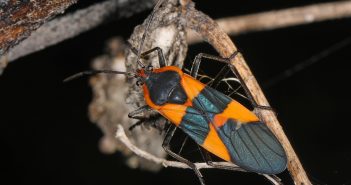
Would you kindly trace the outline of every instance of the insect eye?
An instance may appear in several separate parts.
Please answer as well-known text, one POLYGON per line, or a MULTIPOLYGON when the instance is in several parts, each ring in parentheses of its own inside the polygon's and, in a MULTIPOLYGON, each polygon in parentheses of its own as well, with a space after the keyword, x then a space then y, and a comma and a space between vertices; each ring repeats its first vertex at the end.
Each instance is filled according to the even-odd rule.
POLYGON ((141 80, 137 80, 136 83, 137 86, 142 86, 144 84, 141 80))

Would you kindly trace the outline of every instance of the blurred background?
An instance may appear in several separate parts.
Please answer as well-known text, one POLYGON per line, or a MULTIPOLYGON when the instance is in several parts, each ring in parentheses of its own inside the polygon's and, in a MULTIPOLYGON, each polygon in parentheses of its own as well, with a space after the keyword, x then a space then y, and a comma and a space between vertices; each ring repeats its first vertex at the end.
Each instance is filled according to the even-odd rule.
MULTIPOLYGON (((152 10, 147 10, 129 17, 113 21, 41 51, 27 56, 10 63, 0 78, 0 93, 1 101, 0 112, 1 152, 0 165, 2 169, 1 180, 10 184, 152 184, 198 184, 197 180, 192 171, 169 168, 164 169, 157 173, 128 168, 124 163, 121 154, 104 155, 98 150, 98 142, 103 133, 87 118, 87 108, 93 96, 86 77, 68 85, 61 83, 64 78, 74 73, 90 68, 91 60, 104 52, 106 41, 113 36, 120 36, 127 39, 136 25, 142 22, 152 10)), ((271 105, 276 111, 284 129, 312 182, 316 184, 351 184, 351 150, 349 124, 350 107, 349 66, 351 55, 351 17, 305 25, 236 35, 231 37, 244 56, 264 91, 271 105), (307 64, 311 57, 321 56, 326 51, 326 55, 309 66, 287 78, 280 78, 279 75, 286 70, 299 68, 300 64, 307 64)), ((233 1, 197 1, 196 7, 213 18, 219 18, 305 5, 314 3, 327 2, 319 0, 311 1, 276 1, 239 0, 233 1)), ((255 174, 216 170, 203 170, 207 185, 216 184, 270 184, 266 179, 255 174)), ((189 46, 186 64, 190 64, 198 52, 216 54, 209 44, 203 43, 189 46)), ((79 2, 68 9, 68 13, 91 5, 99 1, 88 0, 79 2)), ((292 184, 287 171, 278 176, 287 184, 292 184)))

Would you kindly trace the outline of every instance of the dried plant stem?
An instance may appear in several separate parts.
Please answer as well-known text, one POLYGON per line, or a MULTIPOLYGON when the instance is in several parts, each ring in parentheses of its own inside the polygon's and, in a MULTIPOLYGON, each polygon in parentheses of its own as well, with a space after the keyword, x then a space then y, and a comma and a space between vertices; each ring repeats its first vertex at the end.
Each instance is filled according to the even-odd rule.
MULTIPOLYGON (((351 16, 351 1, 336 1, 334 2, 316 4, 305 6, 265 12, 246 15, 234 17, 229 17, 216 20, 216 21, 226 34, 233 35, 252 31, 256 31, 269 30, 279 28, 304 24, 308 24, 322 21, 343 18, 351 16)), ((194 32, 190 32, 187 39, 189 43, 196 43, 202 41, 201 37, 200 37, 194 32)))
MULTIPOLYGON (((206 15, 196 10, 190 6, 187 6, 191 8, 188 9, 186 18, 188 23, 188 27, 194 30, 202 36, 204 40, 208 41, 219 53, 222 57, 227 58, 237 50, 236 46, 234 44, 227 34, 220 28, 216 22, 206 15)), ((260 116, 267 124, 277 137, 282 144, 287 154, 288 158, 288 169, 295 183, 299 185, 302 184, 306 185, 311 184, 296 154, 293 149, 280 124, 274 112, 266 110, 259 110, 258 112, 260 116)), ((242 78, 252 95, 255 101, 260 105, 269 106, 269 104, 255 78, 246 63, 242 55, 240 54, 232 60, 231 63, 237 70, 239 74, 242 78)))
MULTIPOLYGON (((126 135, 124 129, 122 125, 117 125, 116 138, 120 141, 130 150, 138 156, 153 162, 157 164, 163 165, 165 167, 170 167, 186 169, 191 169, 187 165, 181 162, 175 161, 171 161, 161 158, 155 156, 145 151, 144 151, 132 144, 126 135)), ((214 164, 219 165, 223 165, 233 167, 233 168, 237 168, 237 171, 245 171, 236 165, 232 163, 226 162, 213 162, 214 164)), ((212 169, 215 168, 211 166, 206 163, 194 163, 198 169, 212 169)), ((281 184, 278 179, 276 179, 268 175, 263 175, 263 176, 275 185, 277 185, 281 184)))
POLYGON ((77 0, 54 0, 50 1, 34 0, 29 1, 7 1, 1 2, 0 7, 0 56, 7 52, 10 48, 14 46, 21 41, 29 36, 31 32, 41 26, 42 24, 58 14, 62 14, 68 7, 77 2, 77 0))
POLYGON ((36 31, 32 32, 30 37, 19 44, 13 48, 7 53, 7 57, 8 61, 12 61, 27 55, 38 51, 68 39, 76 36, 82 33, 98 26, 105 22, 113 16, 116 17, 125 17, 141 11, 152 6, 151 0, 145 0, 137 4, 134 2, 135 0, 122 1, 112 0, 107 0, 96 4, 92 5, 86 8, 53 20, 44 24, 38 29, 36 31))

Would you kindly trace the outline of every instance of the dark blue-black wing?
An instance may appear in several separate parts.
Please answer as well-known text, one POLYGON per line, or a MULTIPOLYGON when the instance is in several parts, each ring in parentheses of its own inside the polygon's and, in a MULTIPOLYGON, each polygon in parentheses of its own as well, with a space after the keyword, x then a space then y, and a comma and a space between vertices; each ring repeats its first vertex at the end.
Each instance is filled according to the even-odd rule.
POLYGON ((280 143, 273 134, 264 123, 260 122, 251 123, 247 123, 239 125, 233 120, 228 120, 226 124, 221 127, 217 129, 220 137, 224 143, 227 148, 230 152, 233 162, 239 166, 245 169, 259 173, 268 174, 276 174, 281 172, 285 170, 287 162, 286 155, 283 148, 280 143))

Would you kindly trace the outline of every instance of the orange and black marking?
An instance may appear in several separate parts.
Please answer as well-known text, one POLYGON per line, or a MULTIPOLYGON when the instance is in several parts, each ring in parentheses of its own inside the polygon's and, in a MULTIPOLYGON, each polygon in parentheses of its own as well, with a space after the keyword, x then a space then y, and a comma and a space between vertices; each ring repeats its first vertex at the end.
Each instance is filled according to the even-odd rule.
POLYGON ((180 128, 198 144, 210 152, 224 160, 233 162, 246 170, 267 174, 276 174, 282 172, 286 167, 287 159, 284 151, 280 143, 264 123, 261 122, 257 116, 245 107, 236 101, 214 89, 205 85, 188 75, 183 73, 179 68, 172 66, 167 66, 147 72, 142 69, 138 73, 144 80, 143 90, 146 102, 150 107, 156 110, 175 125, 180 128))

